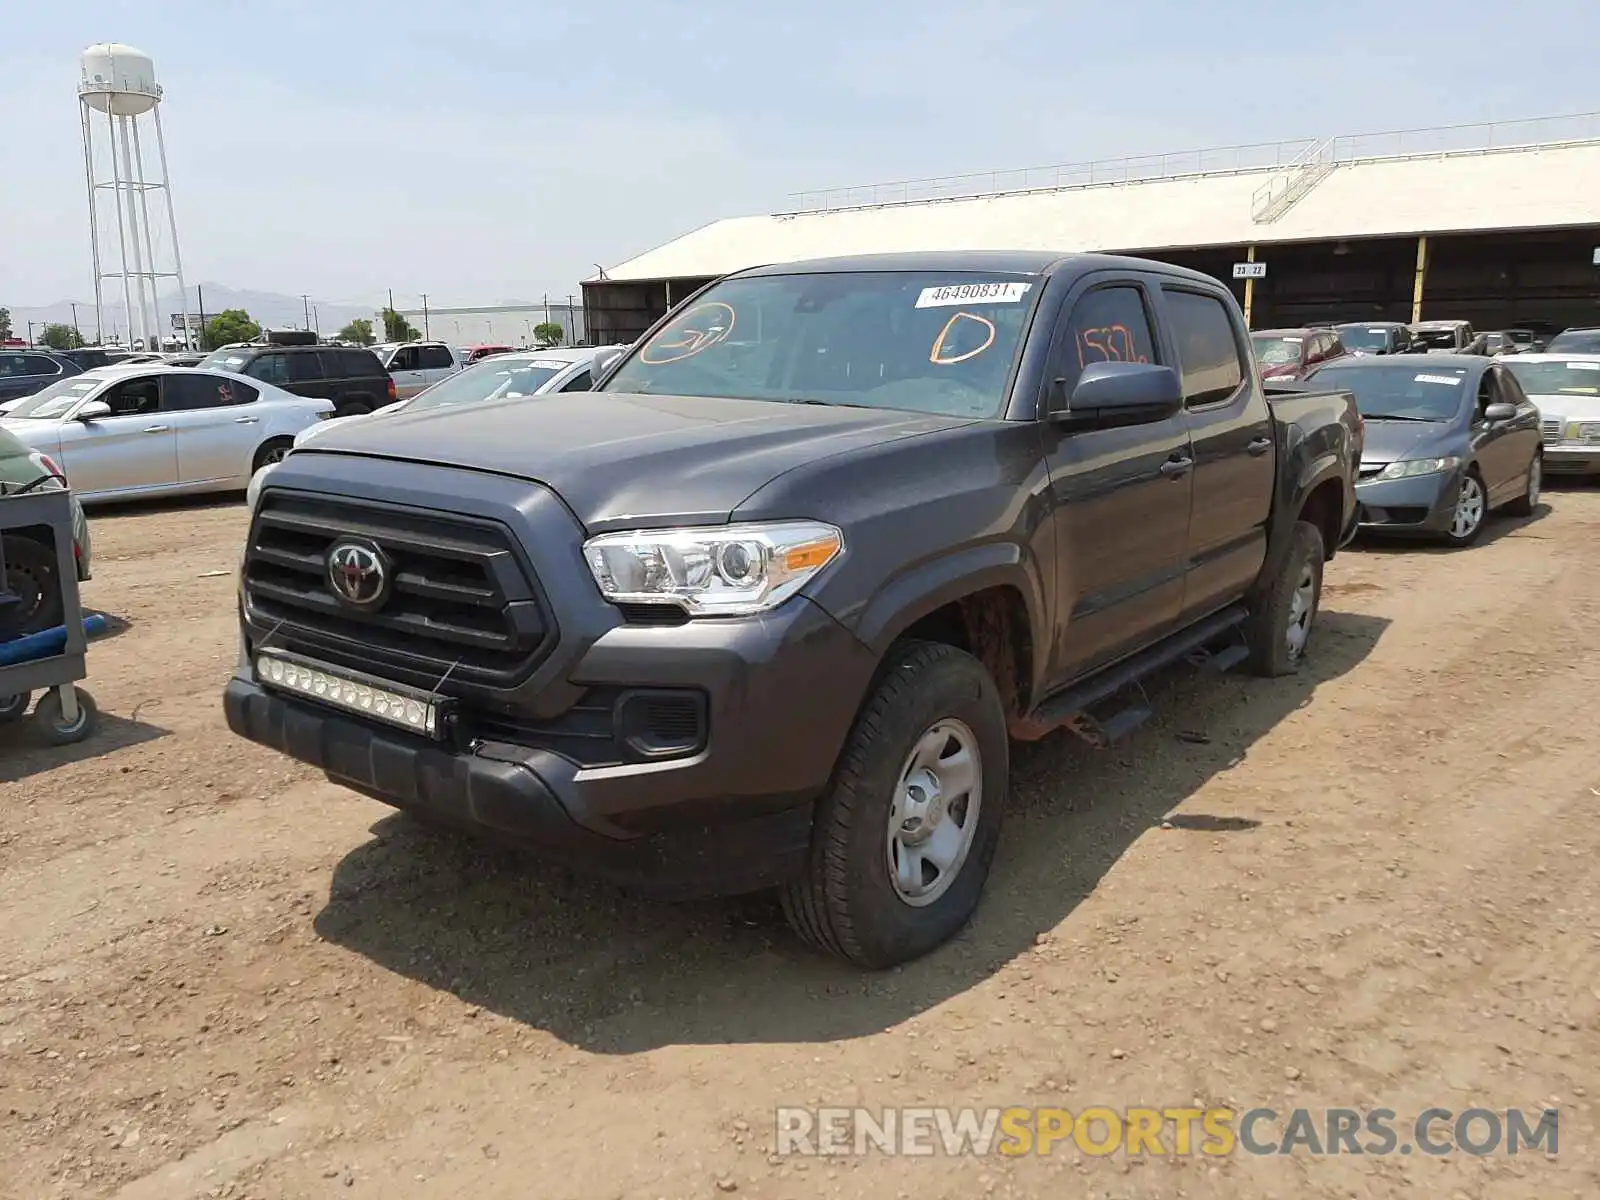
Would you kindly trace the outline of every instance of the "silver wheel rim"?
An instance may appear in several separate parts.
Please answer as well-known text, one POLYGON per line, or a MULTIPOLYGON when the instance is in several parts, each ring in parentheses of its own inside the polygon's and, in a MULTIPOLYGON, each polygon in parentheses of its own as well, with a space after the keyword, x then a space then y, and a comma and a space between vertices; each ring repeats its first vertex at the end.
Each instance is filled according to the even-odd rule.
POLYGON ((1450 529, 1452 536, 1459 539, 1470 536, 1482 521, 1484 513, 1484 497, 1482 489, 1476 478, 1470 474, 1463 477, 1450 529))
POLYGON ((1297 658, 1303 652, 1308 640, 1315 609, 1315 575, 1310 562, 1303 565, 1300 577, 1291 596, 1289 618, 1286 634, 1287 649, 1291 658, 1297 658))
POLYGON ((1527 501, 1530 506, 1536 506, 1539 500, 1542 483, 1542 462, 1540 457, 1536 456, 1531 463, 1529 471, 1529 482, 1527 496, 1527 501))
POLYGON ((953 718, 938 721, 921 736, 906 759, 896 785, 889 815, 886 862, 890 881, 901 901, 913 907, 928 906, 943 896, 958 876, 974 841, 982 800, 982 761, 976 737, 968 725, 953 718))

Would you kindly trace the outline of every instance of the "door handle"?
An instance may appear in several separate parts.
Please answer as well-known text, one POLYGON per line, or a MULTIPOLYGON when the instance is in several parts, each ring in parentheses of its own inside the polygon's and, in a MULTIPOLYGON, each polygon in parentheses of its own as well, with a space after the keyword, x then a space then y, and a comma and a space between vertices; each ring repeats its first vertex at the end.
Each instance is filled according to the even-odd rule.
POLYGON ((164 425, 157 425, 146 427, 142 432, 146 434, 155 434, 169 432, 172 427, 164 425))
POLYGON ((243 424, 252 424, 257 423, 258 418, 257 418, 247 416, 234 418, 234 423, 243 424))
POLYGON ((1272 440, 1267 437, 1261 437, 1251 440, 1247 445, 1247 452, 1253 456, 1259 456, 1266 453, 1272 446, 1272 440))
POLYGON ((1170 478, 1177 478, 1187 474, 1194 464, 1194 460, 1188 456, 1179 458, 1172 458, 1163 463, 1159 470, 1161 474, 1170 478))

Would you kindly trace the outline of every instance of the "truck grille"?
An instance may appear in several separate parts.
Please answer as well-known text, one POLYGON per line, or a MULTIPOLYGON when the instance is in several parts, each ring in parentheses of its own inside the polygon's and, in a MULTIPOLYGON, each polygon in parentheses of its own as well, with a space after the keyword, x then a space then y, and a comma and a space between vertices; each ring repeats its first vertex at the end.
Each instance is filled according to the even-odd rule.
POLYGON ((259 645, 275 645, 419 686, 436 687, 442 676, 494 686, 513 684, 532 670, 552 645, 554 629, 534 579, 519 561, 508 532, 495 523, 417 510, 270 492, 263 495, 246 550, 243 577, 247 615, 259 645), (327 555, 336 542, 353 536, 380 549, 391 567, 392 589, 384 603, 369 611, 350 606, 335 595, 329 583, 327 555))
POLYGON ((1546 445, 1559 444, 1562 440, 1562 422, 1560 418, 1547 418, 1542 421, 1541 428, 1542 440, 1546 445))

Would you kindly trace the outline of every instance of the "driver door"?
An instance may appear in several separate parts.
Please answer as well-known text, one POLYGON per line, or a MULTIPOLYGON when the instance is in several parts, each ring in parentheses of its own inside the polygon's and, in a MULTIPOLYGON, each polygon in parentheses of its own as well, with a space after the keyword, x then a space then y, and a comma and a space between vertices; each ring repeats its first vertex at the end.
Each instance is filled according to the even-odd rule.
POLYGON ((60 438, 62 465, 74 491, 85 497, 140 493, 172 487, 177 481, 176 435, 170 417, 161 410, 160 375, 138 375, 113 383, 92 398, 110 405, 111 415, 90 421, 68 420, 62 423, 60 438))

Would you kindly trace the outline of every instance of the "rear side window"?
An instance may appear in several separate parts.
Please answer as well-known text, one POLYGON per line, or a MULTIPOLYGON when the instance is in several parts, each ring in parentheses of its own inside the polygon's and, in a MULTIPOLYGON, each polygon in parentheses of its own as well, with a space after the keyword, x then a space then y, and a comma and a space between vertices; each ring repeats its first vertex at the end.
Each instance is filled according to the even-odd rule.
POLYGON ((26 369, 24 373, 34 376, 53 376, 61 372, 58 364, 49 358, 41 355, 24 355, 26 369))
POLYGON ((317 352, 306 351, 287 355, 290 382, 301 383, 319 381, 327 377, 317 352))
POLYGON ((444 346, 424 345, 417 348, 418 358, 418 369, 449 369, 455 365, 450 351, 444 346))
POLYGON ((1227 309, 1219 299, 1199 293, 1165 288, 1186 402, 1192 408, 1230 399, 1243 385, 1245 373, 1234 326, 1227 309))
POLYGON ((375 355, 369 351, 353 350, 343 350, 338 352, 339 375, 344 378, 370 378, 382 375, 383 370, 375 355))
POLYGON ((1154 362, 1155 356, 1152 328, 1140 289, 1130 285, 1111 285, 1097 288, 1084 294, 1073 308, 1059 372, 1069 396, 1084 368, 1093 363, 1107 361, 1154 362))
POLYGON ((285 355, 280 353, 263 354, 245 366, 243 373, 253 378, 275 385, 281 386, 289 383, 289 373, 285 355))
POLYGON ((568 392, 588 391, 592 389, 592 376, 590 370, 586 369, 562 386, 561 391, 568 392))
POLYGON ((390 370, 411 370, 418 369, 417 354, 417 346, 402 346, 396 350, 390 360, 390 370))

